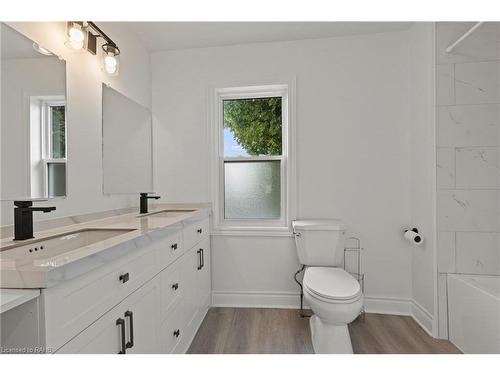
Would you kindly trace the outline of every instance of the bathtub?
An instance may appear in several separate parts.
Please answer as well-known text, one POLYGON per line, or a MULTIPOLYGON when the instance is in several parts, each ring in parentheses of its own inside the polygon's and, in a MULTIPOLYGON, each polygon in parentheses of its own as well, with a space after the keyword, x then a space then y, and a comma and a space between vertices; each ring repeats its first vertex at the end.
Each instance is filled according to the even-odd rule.
POLYGON ((500 276, 466 275, 448 274, 448 325, 450 341, 465 353, 500 353, 500 276))

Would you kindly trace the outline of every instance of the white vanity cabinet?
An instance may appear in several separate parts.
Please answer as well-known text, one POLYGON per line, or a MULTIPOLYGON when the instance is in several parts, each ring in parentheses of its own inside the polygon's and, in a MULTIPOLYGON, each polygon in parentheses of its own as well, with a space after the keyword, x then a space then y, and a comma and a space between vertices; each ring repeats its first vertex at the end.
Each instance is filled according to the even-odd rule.
POLYGON ((209 219, 206 217, 189 224, 165 237, 156 240, 131 259, 125 259, 112 270, 100 270, 92 275, 84 275, 83 280, 76 280, 71 284, 61 286, 62 291, 48 289, 42 292, 42 299, 47 313, 45 317, 46 329, 53 330, 45 333, 45 346, 59 353, 183 353, 187 351, 191 342, 209 307, 211 292, 209 219), (60 306, 62 302, 70 302, 77 295, 76 307, 60 306), (117 283, 118 278, 128 272, 130 278, 124 283, 117 283), (141 285, 132 284, 129 290, 124 291, 125 286, 134 280, 141 285), (104 301, 112 299, 113 306, 106 309, 104 301), (115 303, 116 293, 112 288, 118 288, 120 300, 115 303), (96 283, 102 286, 111 285, 100 290, 96 283), (116 283, 109 282, 112 278, 116 283))
POLYGON ((140 353, 144 354, 157 352, 158 342, 158 332, 157 325, 160 310, 159 301, 160 288, 158 278, 155 277, 97 320, 58 351, 56 353, 110 354, 140 353))

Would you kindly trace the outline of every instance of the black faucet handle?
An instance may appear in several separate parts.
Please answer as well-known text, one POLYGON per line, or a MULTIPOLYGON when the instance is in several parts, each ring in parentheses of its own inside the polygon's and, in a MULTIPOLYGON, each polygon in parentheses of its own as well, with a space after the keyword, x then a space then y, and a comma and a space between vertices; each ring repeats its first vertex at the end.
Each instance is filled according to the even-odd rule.
POLYGON ((150 195, 148 194, 155 194, 153 193, 140 193, 141 198, 154 199, 160 199, 161 197, 162 196, 154 195, 156 196, 150 195))
POLYGON ((19 208, 28 208, 32 206, 33 202, 31 201, 14 201, 14 205, 19 208))

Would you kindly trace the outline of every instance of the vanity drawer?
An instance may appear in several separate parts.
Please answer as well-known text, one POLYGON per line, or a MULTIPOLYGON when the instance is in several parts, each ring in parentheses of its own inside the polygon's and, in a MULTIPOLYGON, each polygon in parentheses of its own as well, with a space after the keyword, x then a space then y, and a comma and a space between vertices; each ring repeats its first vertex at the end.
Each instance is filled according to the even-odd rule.
POLYGON ((167 313, 168 316, 163 322, 160 329, 160 349, 161 353, 166 353, 166 354, 174 352, 176 348, 180 345, 185 334, 184 330, 183 319, 183 306, 182 299, 178 304, 174 305, 167 313))
POLYGON ((167 315, 167 311, 170 309, 182 298, 185 286, 181 279, 181 274, 180 259, 160 273, 160 293, 161 317, 166 319, 167 315))
POLYGON ((182 238, 182 233, 180 229, 178 232, 164 239, 162 239, 158 247, 159 253, 159 261, 162 268, 166 267, 173 262, 182 255, 183 251, 182 238))
POLYGON ((209 234, 209 230, 210 226, 209 222, 209 218, 204 219, 188 225, 183 229, 183 236, 185 249, 190 249, 209 234))
POLYGON ((45 311, 45 344, 54 351, 80 332, 113 307, 154 276, 158 267, 157 253, 154 248, 155 244, 151 244, 137 254, 127 256, 119 263, 109 267, 98 269, 85 275, 60 284, 54 287, 42 290, 42 300, 45 311))

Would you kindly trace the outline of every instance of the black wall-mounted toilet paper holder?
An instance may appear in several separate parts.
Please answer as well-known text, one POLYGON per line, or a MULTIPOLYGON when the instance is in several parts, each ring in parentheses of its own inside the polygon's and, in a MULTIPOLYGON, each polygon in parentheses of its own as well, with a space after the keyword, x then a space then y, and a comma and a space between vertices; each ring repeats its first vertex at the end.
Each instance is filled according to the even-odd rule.
MULTIPOLYGON (((422 236, 420 235, 416 235, 418 236, 415 236, 413 240, 414 240, 415 243, 420 244, 422 241, 422 236)), ((410 231, 414 232, 418 234, 419 232, 417 228, 411 228, 413 229, 408 229, 403 232, 405 233, 409 231, 410 231)))

